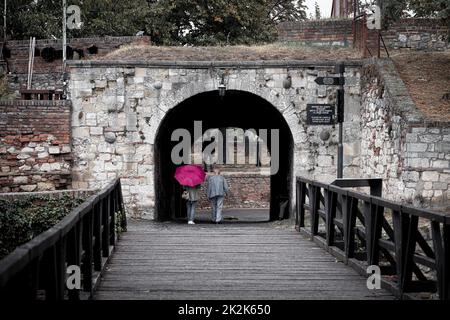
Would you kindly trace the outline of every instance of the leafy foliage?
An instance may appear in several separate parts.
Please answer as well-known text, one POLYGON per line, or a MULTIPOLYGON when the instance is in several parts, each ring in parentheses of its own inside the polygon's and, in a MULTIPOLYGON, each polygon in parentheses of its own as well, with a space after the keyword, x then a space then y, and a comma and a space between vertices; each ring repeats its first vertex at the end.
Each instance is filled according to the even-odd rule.
POLYGON ((321 19, 321 13, 320 8, 316 0, 315 5, 315 9, 314 7, 315 13, 315 19, 317 20, 321 19))
POLYGON ((74 199, 67 194, 59 198, 53 198, 38 196, 12 201, 10 200, 0 199, 0 259, 7 255, 18 246, 30 240, 41 233, 55 225, 75 207, 82 203, 85 200, 81 198, 74 199))
MULTIPOLYGON (((203 45, 216 44, 246 44, 271 41, 276 37, 276 24, 285 21, 294 21, 306 19, 304 0, 249 0, 245 1, 235 0, 129 0, 125 1, 107 0, 68 0, 68 4, 74 4, 80 6, 83 24, 81 30, 68 30, 68 37, 111 36, 121 36, 134 35, 141 30, 152 36, 153 43, 160 44, 199 44, 203 45)), ((17 0, 8 5, 8 34, 14 39, 26 39, 32 36, 39 38, 60 38, 62 31, 62 0, 17 0)))
MULTIPOLYGON (((383 0, 381 3, 381 7, 384 19, 385 26, 388 27, 393 22, 397 21, 401 18, 412 16, 412 17, 425 18, 436 18, 444 20, 449 27, 450 25, 450 0, 383 0)), ((361 4, 363 8, 371 4, 376 4, 381 2, 378 0, 360 0, 361 4)))

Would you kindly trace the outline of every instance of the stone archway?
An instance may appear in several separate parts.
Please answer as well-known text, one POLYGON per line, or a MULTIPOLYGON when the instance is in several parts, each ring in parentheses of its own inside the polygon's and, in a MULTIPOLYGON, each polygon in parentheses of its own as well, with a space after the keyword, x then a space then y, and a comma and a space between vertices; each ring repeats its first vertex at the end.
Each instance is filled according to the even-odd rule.
MULTIPOLYGON (((220 98, 217 89, 197 94, 188 98, 167 111, 160 124, 156 133, 154 144, 154 158, 155 218, 159 220, 167 220, 182 216, 184 212, 180 198, 180 188, 172 177, 176 167, 172 162, 170 156, 172 148, 179 142, 171 142, 171 135, 173 130, 183 128, 193 133, 194 121, 202 121, 203 130, 214 128, 236 127, 244 130, 251 129, 270 129, 279 129, 279 170, 270 179, 271 190, 270 203, 270 219, 275 220, 279 218, 289 218, 289 205, 285 213, 280 216, 279 206, 282 201, 290 199, 292 195, 293 179, 293 155, 294 143, 291 130, 282 113, 268 101, 253 93, 237 90, 228 90, 224 98, 220 98)), ((268 147, 270 152, 272 147, 269 142, 268 147)))

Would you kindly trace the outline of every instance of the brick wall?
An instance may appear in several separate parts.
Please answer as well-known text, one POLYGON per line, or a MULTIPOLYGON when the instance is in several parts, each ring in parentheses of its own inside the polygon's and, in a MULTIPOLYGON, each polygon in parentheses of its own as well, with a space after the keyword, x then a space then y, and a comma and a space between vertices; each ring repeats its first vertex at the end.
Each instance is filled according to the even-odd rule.
MULTIPOLYGON (((230 190, 228 195, 225 200, 224 205, 225 208, 270 208, 270 176, 266 175, 246 173, 228 173, 224 172, 223 175, 229 184, 230 190)), ((206 196, 205 186, 203 186, 200 193, 201 197, 198 205, 199 209, 208 209, 211 207, 209 201, 206 196)))
POLYGON ((435 19, 404 19, 399 22, 394 24, 390 29, 382 32, 383 37, 388 47, 392 49, 410 48, 416 50, 428 49, 437 50, 443 50, 450 47, 450 43, 448 40, 448 35, 449 29, 443 22, 435 19))
MULTIPOLYGON (((97 56, 101 56, 113 51, 123 45, 140 42, 146 43, 150 43, 150 38, 147 36, 139 37, 131 36, 129 37, 108 37, 80 38, 68 39, 68 46, 76 50, 82 50, 85 59, 89 59, 97 56), (90 53, 89 48, 93 46, 97 47, 97 53, 90 53)), ((50 73, 61 72, 62 68, 62 40, 52 40, 44 39, 42 40, 36 40, 36 51, 34 65, 34 73, 50 73), (52 48, 61 52, 55 52, 56 58, 51 61, 46 61, 43 57, 45 48, 52 48)), ((13 73, 24 74, 28 73, 29 44, 29 40, 12 40, 7 42, 5 46, 10 52, 11 57, 6 59, 8 64, 9 71, 13 73)))
POLYGON ((30 101, 13 100, 9 101, 0 101, 0 191, 5 192, 40 191, 64 189, 71 183, 70 172, 72 160, 70 142, 70 117, 71 106, 69 101, 30 101))
POLYGON ((278 25, 278 37, 280 41, 287 42, 295 42, 307 45, 322 45, 347 46, 352 43, 353 37, 351 20, 346 19, 334 20, 313 20, 301 22, 286 22, 278 25))
MULTIPOLYGON (((431 50, 443 50, 450 47, 448 39, 448 27, 442 21, 435 19, 415 19, 404 19, 390 26, 388 30, 383 30, 382 35, 386 44, 389 49, 395 49, 408 48, 416 50, 430 49, 431 50)), ((278 27, 278 36, 280 41, 287 42, 295 42, 310 45, 326 45, 347 46, 351 45, 353 40, 352 19, 345 19, 333 20, 329 20, 315 20, 300 22, 291 22, 281 23, 278 27)), ((374 31, 369 31, 369 47, 373 47, 373 42, 375 42, 374 31)))

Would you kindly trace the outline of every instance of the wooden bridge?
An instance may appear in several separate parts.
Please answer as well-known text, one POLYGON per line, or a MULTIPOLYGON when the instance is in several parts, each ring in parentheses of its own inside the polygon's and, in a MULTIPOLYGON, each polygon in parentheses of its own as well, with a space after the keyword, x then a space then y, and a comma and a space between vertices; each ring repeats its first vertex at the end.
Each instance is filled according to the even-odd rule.
POLYGON ((143 221, 130 222, 128 231, 119 242, 97 291, 95 295, 95 299, 175 299, 179 300, 194 299, 390 299, 394 297, 385 290, 367 290, 366 279, 299 234, 293 227, 288 228, 284 227, 278 228, 272 223, 225 222, 221 225, 210 224, 207 218, 193 226, 174 222, 162 223, 143 221))
MULTIPOLYGON (((323 184, 298 177, 297 185, 295 226, 277 222, 232 222, 216 225, 201 222, 193 226, 175 222, 131 221, 127 222, 119 213, 124 211, 120 181, 116 180, 77 208, 54 227, 18 248, 0 262, 0 299, 45 299, 50 300, 94 298, 99 299, 375 299, 414 298, 416 293, 427 294, 428 298, 449 299, 450 283, 450 218, 444 214, 407 207, 377 197, 345 189, 350 181, 341 181, 340 186, 323 184), (369 290, 366 281, 368 265, 380 266, 383 289, 369 290), (81 266, 81 288, 68 290, 66 286, 66 270, 69 265, 81 266), (128 228, 117 243, 116 230, 128 228)), ((358 181, 360 186, 374 181, 358 181)))

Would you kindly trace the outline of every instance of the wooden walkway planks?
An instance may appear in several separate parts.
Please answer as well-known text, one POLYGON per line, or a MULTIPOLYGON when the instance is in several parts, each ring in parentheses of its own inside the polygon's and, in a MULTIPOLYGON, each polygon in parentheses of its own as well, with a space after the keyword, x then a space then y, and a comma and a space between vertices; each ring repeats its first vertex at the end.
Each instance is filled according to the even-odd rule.
POLYGON ((336 261, 333 257, 291 228, 275 229, 271 223, 226 223, 221 225, 199 224, 193 226, 177 223, 161 223, 144 221, 130 221, 129 230, 118 243, 116 250, 95 295, 95 299, 284 299, 393 299, 393 296, 384 290, 370 291, 366 288, 366 280, 349 267, 336 261))

